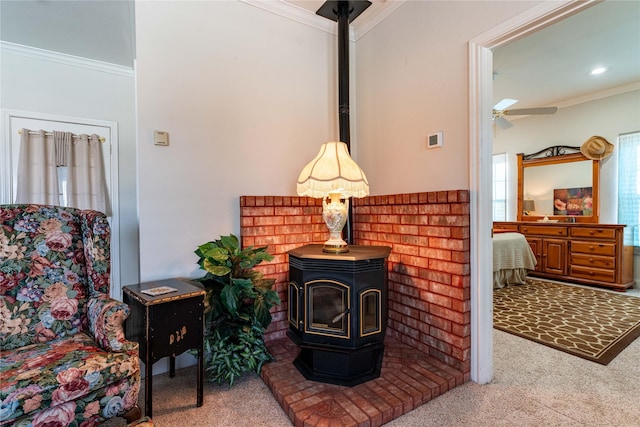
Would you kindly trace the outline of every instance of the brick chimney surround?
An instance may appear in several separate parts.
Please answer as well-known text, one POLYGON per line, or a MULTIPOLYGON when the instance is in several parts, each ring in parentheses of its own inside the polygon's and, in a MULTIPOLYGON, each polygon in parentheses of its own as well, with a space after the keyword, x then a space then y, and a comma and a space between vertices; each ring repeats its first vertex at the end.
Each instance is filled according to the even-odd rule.
MULTIPOLYGON (((443 191, 374 196, 351 200, 353 211, 354 244, 390 246, 392 251, 388 259, 388 319, 385 361, 382 378, 361 385, 362 390, 329 385, 307 384, 311 392, 303 393, 305 381, 296 380, 295 387, 288 378, 290 374, 278 372, 289 367, 276 362, 263 368, 262 377, 295 425, 323 425, 339 419, 340 425, 369 426, 381 425, 470 379, 470 247, 469 190, 451 190, 443 191), (412 371, 408 374, 417 377, 397 385, 402 391, 380 399, 380 392, 376 393, 376 383, 385 384, 407 376, 406 362, 394 363, 399 355, 434 367, 433 372, 425 372, 423 381, 412 371), (354 394, 361 400, 369 394, 373 396, 366 403, 349 396, 354 394), (380 400, 377 405, 371 403, 380 400)), ((288 251, 309 244, 323 244, 328 232, 322 218, 322 200, 295 196, 242 196, 240 200, 241 240, 243 246, 267 246, 275 260, 257 267, 267 276, 275 278, 282 304, 272 310, 273 320, 265 335, 265 340, 276 359, 294 358, 296 348, 286 336, 288 325, 287 315, 288 251)))

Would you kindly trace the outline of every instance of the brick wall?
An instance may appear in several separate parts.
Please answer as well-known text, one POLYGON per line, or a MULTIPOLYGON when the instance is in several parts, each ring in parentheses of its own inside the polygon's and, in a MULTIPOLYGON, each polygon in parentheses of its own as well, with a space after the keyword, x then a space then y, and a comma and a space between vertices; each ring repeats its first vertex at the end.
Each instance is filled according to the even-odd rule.
MULTIPOLYGON (((470 359, 469 192, 465 190, 374 196, 353 200, 354 244, 391 246, 392 250, 389 259, 389 315, 388 332, 401 341, 419 349, 464 372, 466 382, 469 378, 470 359)), ((273 261, 259 267, 268 277, 275 277, 282 304, 272 310, 273 321, 265 336, 266 341, 285 337, 288 326, 286 292, 288 277, 288 261, 286 253, 293 248, 312 243, 323 243, 329 235, 321 216, 322 207, 321 200, 302 197, 243 196, 240 200, 242 246, 269 246, 268 252, 275 256, 273 261)))
POLYGON ((266 341, 285 337, 288 326, 287 315, 288 251, 307 244, 322 243, 328 239, 328 232, 322 217, 322 200, 305 197, 253 196, 244 196, 240 198, 241 242, 242 246, 268 246, 268 252, 275 257, 271 262, 257 266, 265 275, 276 279, 276 288, 283 304, 272 309, 272 322, 265 335, 266 341))

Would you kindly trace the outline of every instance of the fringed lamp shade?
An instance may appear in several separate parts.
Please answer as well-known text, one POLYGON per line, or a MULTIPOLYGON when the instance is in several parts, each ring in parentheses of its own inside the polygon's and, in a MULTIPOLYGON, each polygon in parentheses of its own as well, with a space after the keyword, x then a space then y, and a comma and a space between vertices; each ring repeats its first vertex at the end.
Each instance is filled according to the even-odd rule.
POLYGON ((297 182, 297 195, 318 198, 323 198, 332 193, 338 192, 344 197, 366 197, 369 193, 369 185, 365 174, 350 156, 346 144, 342 142, 327 142, 322 145, 317 156, 302 169, 297 182))
POLYGON ((350 156, 347 145, 342 142, 327 142, 322 145, 317 156, 302 169, 297 182, 297 195, 323 199, 323 218, 330 232, 330 238, 324 243, 323 251, 328 252, 339 253, 348 252, 348 245, 342 238, 342 232, 348 216, 348 197, 366 197, 369 193, 369 186, 365 174, 350 156))

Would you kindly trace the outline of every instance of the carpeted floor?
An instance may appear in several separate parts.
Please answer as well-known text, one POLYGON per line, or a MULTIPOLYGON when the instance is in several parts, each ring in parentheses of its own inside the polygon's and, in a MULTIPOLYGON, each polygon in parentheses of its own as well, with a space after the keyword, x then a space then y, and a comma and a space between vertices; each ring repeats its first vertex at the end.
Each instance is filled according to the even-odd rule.
MULTIPOLYGON (((607 366, 600 365, 501 331, 495 330, 494 335, 494 379, 490 384, 481 385, 471 382, 463 384, 385 425, 385 427, 453 427, 466 426, 483 427, 506 426, 533 427, 546 426, 579 427, 637 427, 640 416, 638 401, 640 394, 640 340, 636 340, 607 366)), ((195 366, 178 370, 174 379, 165 373, 154 377, 154 421, 157 427, 292 427, 293 425, 263 381, 256 374, 243 377, 231 388, 205 382, 204 405, 196 408, 195 366)), ((109 421, 101 427, 123 427, 126 423, 120 418, 109 421)), ((144 397, 142 392, 139 401, 143 407, 144 397)))
MULTIPOLYGON (((492 383, 484 385, 468 382, 390 422, 384 427, 455 427, 466 425, 481 427, 504 426, 536 427, 541 425, 575 427, 600 427, 604 425, 620 427, 637 427, 640 416, 639 400, 640 392, 640 339, 634 341, 606 366, 585 360, 517 336, 496 330, 494 334, 494 366, 492 383)), ((238 380, 232 388, 205 382, 204 405, 196 408, 196 381, 195 366, 177 370, 176 378, 170 378, 167 373, 154 377, 154 420, 157 427, 289 427, 293 425, 264 382, 257 375, 249 375, 238 380)), ((106 421, 103 427, 121 427, 126 424, 122 418, 106 421)), ((144 408, 144 391, 139 398, 140 405, 144 408)), ((640 298, 640 292, 637 288, 632 291, 640 298)))
POLYGON ((494 291, 494 328, 531 340, 585 359, 606 365, 640 335, 640 299, 626 295, 529 278, 526 285, 513 285, 494 291))

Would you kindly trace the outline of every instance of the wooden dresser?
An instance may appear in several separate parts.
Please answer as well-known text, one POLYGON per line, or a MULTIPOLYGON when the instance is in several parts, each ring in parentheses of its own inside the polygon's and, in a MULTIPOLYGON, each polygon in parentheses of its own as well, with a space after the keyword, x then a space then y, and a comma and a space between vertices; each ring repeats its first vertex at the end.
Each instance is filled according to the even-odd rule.
POLYGON ((514 231, 523 234, 529 243, 537 259, 536 270, 531 272, 530 276, 546 278, 611 288, 618 291, 623 291, 634 286, 633 273, 633 247, 624 245, 624 225, 576 223, 526 222, 494 222, 494 231, 514 231))

